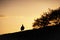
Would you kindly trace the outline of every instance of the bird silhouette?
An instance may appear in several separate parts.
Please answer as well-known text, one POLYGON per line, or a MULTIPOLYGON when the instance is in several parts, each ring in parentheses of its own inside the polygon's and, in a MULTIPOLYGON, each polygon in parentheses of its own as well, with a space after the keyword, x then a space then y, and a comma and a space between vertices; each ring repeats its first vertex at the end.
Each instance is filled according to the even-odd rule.
POLYGON ((24 30, 24 25, 22 23, 21 30, 21 31, 24 30))

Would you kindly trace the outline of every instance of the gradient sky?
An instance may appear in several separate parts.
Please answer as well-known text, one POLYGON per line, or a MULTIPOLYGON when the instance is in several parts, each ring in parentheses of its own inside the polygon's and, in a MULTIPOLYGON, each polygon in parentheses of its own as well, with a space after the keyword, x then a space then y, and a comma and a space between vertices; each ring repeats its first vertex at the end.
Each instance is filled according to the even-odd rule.
POLYGON ((48 8, 55 9, 59 7, 60 7, 60 1, 58 0, 38 0, 40 1, 36 0, 21 0, 23 1, 19 0, 4 0, 0 1, 0 34, 10 33, 15 32, 21 31, 20 30, 20 28, 23 23, 25 27, 25 31, 26 30, 32 29, 32 25, 34 21, 34 19, 35 19, 41 16, 43 13, 44 12, 48 11, 48 8))

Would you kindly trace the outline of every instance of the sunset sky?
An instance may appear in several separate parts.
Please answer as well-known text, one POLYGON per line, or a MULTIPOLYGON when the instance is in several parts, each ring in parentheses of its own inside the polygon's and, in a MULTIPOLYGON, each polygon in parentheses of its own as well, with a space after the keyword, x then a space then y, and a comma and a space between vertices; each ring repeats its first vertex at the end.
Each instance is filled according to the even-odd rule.
POLYGON ((20 31, 20 28, 22 24, 25 26, 25 30, 27 30, 32 29, 32 25, 34 21, 34 19, 39 18, 43 13, 44 12, 48 11, 48 8, 52 9, 56 9, 56 8, 60 7, 60 0, 4 0, 0 1, 0 34, 11 33, 20 31))

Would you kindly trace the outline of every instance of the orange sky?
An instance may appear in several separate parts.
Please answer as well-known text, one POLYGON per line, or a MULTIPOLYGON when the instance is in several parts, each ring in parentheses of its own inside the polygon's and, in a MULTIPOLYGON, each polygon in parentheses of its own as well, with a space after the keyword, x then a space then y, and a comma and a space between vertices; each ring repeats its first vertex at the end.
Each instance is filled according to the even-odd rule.
POLYGON ((0 9, 0 34, 10 33, 20 31, 20 28, 23 23, 25 27, 25 30, 32 29, 32 23, 35 21, 33 20, 39 17, 40 17, 40 14, 41 16, 43 12, 47 11, 48 8, 55 9, 59 7, 60 5, 60 1, 58 0, 38 0, 40 1, 35 0, 31 0, 27 1, 28 0, 24 1, 25 0, 21 1, 22 0, 18 1, 20 0, 14 0, 16 1, 12 0, 11 1, 9 0, 6 1, 7 0, 1 1, 0 2, 0 6, 1 4, 0 9))

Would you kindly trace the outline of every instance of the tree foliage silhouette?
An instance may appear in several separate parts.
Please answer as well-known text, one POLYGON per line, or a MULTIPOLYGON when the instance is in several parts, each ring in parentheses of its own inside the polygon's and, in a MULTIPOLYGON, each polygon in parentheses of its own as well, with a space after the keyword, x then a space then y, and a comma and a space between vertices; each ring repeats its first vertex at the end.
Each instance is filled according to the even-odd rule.
POLYGON ((55 21, 53 22, 57 25, 58 24, 60 24, 60 6, 59 8, 54 10, 50 10, 50 12, 46 13, 45 14, 40 17, 42 18, 37 18, 33 24, 33 27, 39 26, 37 27, 45 27, 49 25, 50 23, 51 25, 50 21, 55 21))

